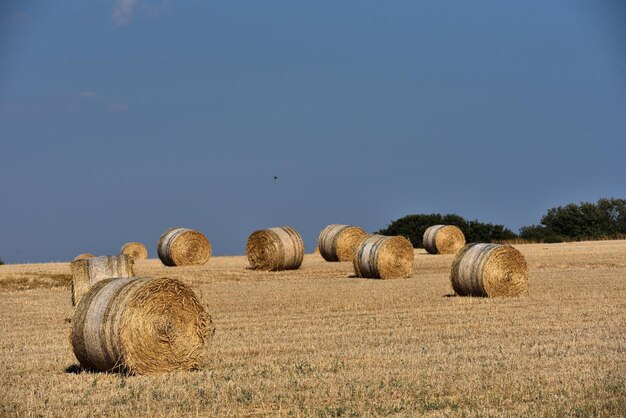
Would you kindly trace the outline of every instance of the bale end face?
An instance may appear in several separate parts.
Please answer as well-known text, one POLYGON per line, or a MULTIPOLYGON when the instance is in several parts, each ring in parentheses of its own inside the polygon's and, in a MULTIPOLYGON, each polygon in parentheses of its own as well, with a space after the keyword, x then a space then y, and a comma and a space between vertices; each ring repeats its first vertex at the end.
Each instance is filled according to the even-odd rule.
POLYGON ((503 245, 493 251, 483 273, 483 280, 485 291, 489 297, 510 296, 517 296, 526 292, 528 288, 528 268, 527 263, 523 255, 511 245, 503 245))
POLYGON ((148 259, 148 253, 147 249, 143 243, 137 242, 131 242, 124 244, 120 251, 120 255, 126 255, 130 257, 135 260, 144 259, 148 259))

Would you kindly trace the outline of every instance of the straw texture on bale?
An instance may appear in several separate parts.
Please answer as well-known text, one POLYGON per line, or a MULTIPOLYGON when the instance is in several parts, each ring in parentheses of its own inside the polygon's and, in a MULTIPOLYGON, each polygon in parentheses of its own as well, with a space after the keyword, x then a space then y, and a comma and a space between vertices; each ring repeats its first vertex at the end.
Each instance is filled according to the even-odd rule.
POLYGON ((355 273, 358 277, 388 279, 397 278, 406 278, 412 275, 414 254, 412 245, 410 241, 404 237, 400 236, 393 236, 371 235, 360 243, 355 252, 355 256, 353 260, 355 273))
POLYGON ((144 259, 148 258, 148 253, 147 249, 143 243, 137 242, 129 242, 124 245, 121 249, 120 254, 128 255, 130 257, 136 260, 139 259, 144 259))
POLYGON ((489 297, 506 296, 516 296, 526 291, 528 286, 528 270, 525 258, 519 251, 510 245, 488 244, 468 244, 458 252, 453 262, 451 270, 451 283, 454 290, 459 296, 485 296, 489 297))
POLYGON ((272 271, 298 269, 303 261, 304 253, 304 246, 303 241, 299 233, 289 226, 284 226, 255 231, 248 237, 246 250, 251 269, 272 271))
POLYGON ((465 244, 465 238, 463 232, 457 227, 453 225, 435 225, 426 229, 423 236, 423 244, 426 251, 431 254, 453 254, 460 250, 465 244))
POLYGON ((318 247, 323 258, 327 261, 353 261, 356 248, 359 244, 368 234, 361 228, 356 226, 348 225, 331 224, 324 228, 319 235, 318 243, 318 247))
POLYGON ((96 256, 90 253, 82 253, 78 255, 73 259, 73 261, 80 260, 84 259, 93 258, 96 256))
POLYGON ((169 228, 159 239, 157 250, 159 257, 165 266, 203 265, 209 260, 211 253, 211 245, 208 239, 200 232, 185 228, 169 228))
POLYGON ((75 354, 83 368, 101 371, 117 371, 133 374, 150 374, 180 370, 198 369, 205 364, 207 355, 207 344, 214 331, 210 317, 191 290, 179 280, 166 278, 135 278, 131 279, 111 279, 100 282, 93 286, 76 308, 71 324, 71 343, 75 354))
POLYGON ((103 256, 76 260, 70 263, 70 268, 72 276, 72 305, 77 305, 82 297, 89 289, 93 285, 101 280, 113 278, 126 278, 134 276, 133 259, 125 255, 117 256, 103 256))

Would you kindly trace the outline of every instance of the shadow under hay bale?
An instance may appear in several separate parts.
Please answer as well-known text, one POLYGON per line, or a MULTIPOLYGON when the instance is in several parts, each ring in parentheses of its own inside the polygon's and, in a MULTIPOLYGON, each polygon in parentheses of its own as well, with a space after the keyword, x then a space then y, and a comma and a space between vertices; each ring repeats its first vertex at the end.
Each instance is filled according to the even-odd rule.
POLYGON ((319 235, 318 244, 319 252, 326 261, 336 262, 337 261, 352 261, 357 247, 363 239, 367 237, 367 232, 360 227, 349 225, 331 224, 324 228, 319 235))
POLYGON ((73 364, 64 369, 65 373, 70 374, 80 374, 86 370, 78 364, 73 364))
POLYGON ((465 244, 465 238, 463 232, 457 227, 453 225, 435 225, 426 229, 423 236, 423 245, 426 251, 430 254, 453 254, 460 250, 465 244))
POLYGON ((120 251, 120 255, 126 255, 130 257, 135 260, 142 259, 148 259, 148 253, 147 249, 145 245, 139 242, 130 242, 123 245, 120 251))
POLYGON ((413 269, 414 254, 412 245, 410 241, 404 237, 400 236, 393 236, 371 235, 362 241, 355 251, 355 255, 353 262, 355 274, 359 277, 368 278, 393 279, 394 278, 407 278, 411 276, 413 269))
POLYGON ((209 260, 212 248, 210 243, 206 236, 199 232, 186 228, 175 227, 167 230, 159 239, 157 248, 158 256, 165 266, 203 265, 209 260))
POLYGON ((152 374, 177 370, 190 370, 202 367, 207 359, 207 344, 214 332, 211 319, 190 288, 178 280, 166 278, 106 279, 94 285, 77 306, 72 320, 71 337, 72 348, 83 369, 105 371, 117 371, 133 374, 152 374))
POLYGON ((72 276, 72 305, 77 305, 84 294, 88 292, 89 288, 101 280, 113 278, 126 278, 134 276, 133 259, 125 255, 117 256, 105 256, 76 260, 70 263, 70 268, 72 276))
POLYGON ((249 237, 247 241, 246 250, 248 260, 252 269, 273 271, 298 269, 303 261, 304 253, 304 243, 299 233, 289 226, 284 226, 255 231, 249 237))
POLYGON ((485 297, 516 296, 526 291, 528 286, 528 270, 525 258, 519 251, 510 245, 490 244, 468 244, 458 252, 452 264, 450 277, 453 290, 460 296, 481 296, 485 297))

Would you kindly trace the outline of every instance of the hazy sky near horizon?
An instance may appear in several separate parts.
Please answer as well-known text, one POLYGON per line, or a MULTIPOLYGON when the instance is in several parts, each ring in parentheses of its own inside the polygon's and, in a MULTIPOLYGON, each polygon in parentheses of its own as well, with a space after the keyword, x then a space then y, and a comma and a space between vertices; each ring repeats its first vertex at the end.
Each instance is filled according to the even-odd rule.
POLYGON ((0 258, 9 263, 66 261, 83 252, 114 255, 126 241, 143 241, 154 258, 159 235, 173 225, 201 230, 212 242, 215 255, 244 254, 247 236, 256 229, 289 224, 302 233, 308 252, 314 248, 320 230, 329 223, 353 223, 373 232, 402 216, 414 213, 456 213, 470 219, 503 224, 514 230, 537 222, 549 207, 607 197, 626 197, 626 3, 622 1, 390 1, 253 1, 73 0, 54 2, 8 0, 0 4, 0 258))

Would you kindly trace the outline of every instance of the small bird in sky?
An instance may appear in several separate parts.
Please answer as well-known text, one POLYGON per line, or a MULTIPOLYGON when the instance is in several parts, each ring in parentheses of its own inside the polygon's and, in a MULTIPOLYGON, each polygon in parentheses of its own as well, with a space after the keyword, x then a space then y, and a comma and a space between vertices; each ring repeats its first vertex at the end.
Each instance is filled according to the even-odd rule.
POLYGON ((274 176, 273 179, 276 180, 279 178, 276 176, 274 176))

